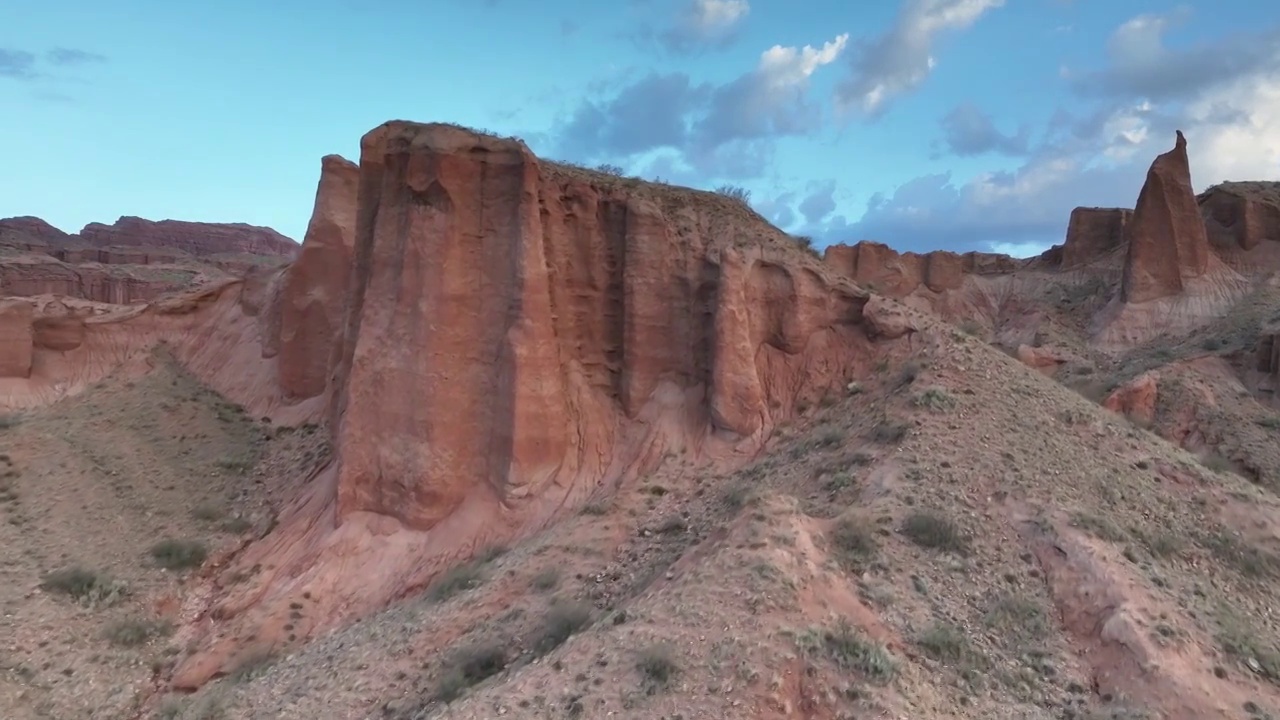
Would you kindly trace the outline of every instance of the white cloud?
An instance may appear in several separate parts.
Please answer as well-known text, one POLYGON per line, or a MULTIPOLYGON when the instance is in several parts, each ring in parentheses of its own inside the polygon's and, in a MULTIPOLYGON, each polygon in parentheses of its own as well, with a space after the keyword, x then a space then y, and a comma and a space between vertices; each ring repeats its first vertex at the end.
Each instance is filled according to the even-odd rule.
POLYGON ((734 39, 740 26, 751 12, 748 0, 687 0, 674 24, 657 37, 668 50, 678 53, 691 53, 711 47, 726 45, 734 39))
POLYGON ((856 111, 873 118, 882 114, 895 97, 915 89, 925 81, 937 64, 932 50, 937 37, 945 31, 966 29, 987 11, 1003 6, 1005 0, 905 0, 894 25, 884 34, 864 45, 853 59, 850 76, 838 87, 836 97, 838 107, 845 111, 856 111))
POLYGON ((750 11, 749 3, 745 0, 693 0, 689 21, 691 26, 704 35, 711 36, 731 28, 744 19, 750 11))

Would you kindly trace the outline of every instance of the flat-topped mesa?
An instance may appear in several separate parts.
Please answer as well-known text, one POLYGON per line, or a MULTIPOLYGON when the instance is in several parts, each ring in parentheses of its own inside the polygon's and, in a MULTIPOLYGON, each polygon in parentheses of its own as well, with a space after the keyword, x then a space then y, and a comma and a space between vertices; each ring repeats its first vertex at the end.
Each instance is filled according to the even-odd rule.
POLYGON ((966 275, 987 275, 1013 272, 1020 265, 1017 260, 1003 255, 974 252, 962 254, 946 251, 933 251, 922 254, 912 252, 900 253, 882 243, 871 241, 861 241, 851 246, 842 244, 829 246, 824 253, 824 263, 858 283, 876 291, 895 297, 906 296, 923 286, 937 294, 960 288, 966 275))
POLYGON ((1208 189, 1197 198, 1206 226, 1210 243, 1220 251, 1251 250, 1264 241, 1280 242, 1280 182, 1225 182, 1208 189))
MULTIPOLYGON (((353 278, 335 390, 340 514, 364 510, 395 516, 413 528, 429 528, 469 499, 534 495, 555 477, 598 480, 611 462, 621 426, 650 407, 699 401, 717 429, 745 437, 760 431, 779 393, 792 395, 806 384, 793 378, 817 351, 831 356, 829 369, 840 374, 859 359, 848 345, 859 340, 861 299, 853 288, 837 293, 793 242, 745 208, 714 194, 631 183, 540 162, 522 143, 478 134, 452 126, 391 122, 368 133, 362 140, 353 278), (816 334, 829 336, 816 351, 810 341, 816 334), (849 358, 835 358, 842 344, 849 358)), ((824 377, 835 388, 842 378, 824 377)))
POLYGON ((126 215, 112 224, 90 223, 80 231, 79 237, 93 246, 144 246, 162 248, 174 248, 198 256, 232 253, 292 257, 299 250, 296 243, 273 229, 240 223, 209 223, 172 220, 152 221, 126 215))
POLYGON ((279 293, 278 343, 269 345, 269 349, 278 349, 278 373, 282 389, 294 398, 315 397, 325 390, 337 358, 336 353, 343 327, 345 304, 353 254, 360 170, 358 165, 336 155, 323 157, 313 212, 298 257, 284 272, 279 293))
POLYGON ((1128 303, 1141 303, 1180 294, 1186 280, 1204 275, 1209 268, 1209 246, 1206 230, 1192 186, 1185 137, 1177 131, 1175 148, 1158 156, 1151 165, 1131 220, 1126 226, 1128 248, 1121 289, 1121 301, 1128 303))
POLYGON ((1101 259, 1124 243, 1126 229, 1134 214, 1132 210, 1116 208, 1076 207, 1071 213, 1066 236, 1061 251, 1061 266, 1063 270, 1079 268, 1101 259))

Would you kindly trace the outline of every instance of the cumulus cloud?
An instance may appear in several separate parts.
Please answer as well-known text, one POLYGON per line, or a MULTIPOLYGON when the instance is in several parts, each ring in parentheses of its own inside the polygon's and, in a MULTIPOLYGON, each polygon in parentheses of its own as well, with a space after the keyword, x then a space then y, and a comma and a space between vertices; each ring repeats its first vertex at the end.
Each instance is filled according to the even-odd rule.
POLYGON ((873 118, 882 115, 896 97, 915 89, 926 81, 936 64, 933 49, 938 37, 947 31, 965 29, 978 20, 983 14, 1004 4, 1004 0, 905 0, 893 26, 882 35, 864 43, 852 57, 849 76, 837 87, 836 98, 838 106, 847 111, 854 111, 873 118))
POLYGON ((992 118, 972 102, 965 102, 956 107, 942 119, 941 124, 944 132, 943 143, 947 151, 958 156, 970 156, 988 153, 997 153, 1016 156, 1025 154, 1028 150, 1029 134, 1025 126, 1013 134, 1005 134, 997 128, 992 118))
POLYGON ((755 69, 723 85, 696 83, 685 73, 649 74, 623 86, 607 97, 584 101, 561 123, 556 134, 556 155, 570 159, 592 162, 630 162, 647 153, 664 150, 676 153, 685 165, 701 175, 742 178, 760 175, 772 157, 772 141, 779 137, 805 135, 820 127, 822 113, 808 99, 811 76, 840 57, 848 42, 847 33, 817 47, 772 47, 762 53, 755 69))
POLYGON ((750 12, 749 0, 687 0, 675 24, 659 35, 662 42, 672 52, 686 53, 710 46, 723 46, 733 41, 741 24, 750 12))
MULTIPOLYGON (((984 250, 1029 255, 1062 241, 1071 209, 1077 206, 1133 206, 1152 158, 1174 146, 1174 130, 1181 129, 1187 135, 1193 182, 1198 191, 1223 180, 1280 179, 1280 48, 1275 30, 1176 48, 1165 43, 1165 31, 1188 19, 1184 8, 1164 15, 1142 15, 1125 21, 1111 35, 1108 53, 1102 66, 1067 76, 1066 85, 1077 97, 1072 111, 1060 110, 1049 122, 1040 141, 1026 144, 1025 159, 1017 169, 983 172, 963 179, 946 173, 920 176, 892 190, 874 195, 862 209, 834 213, 805 229, 824 243, 877 239, 903 250, 984 250)), ((959 154, 980 148, 1022 150, 1023 141, 998 131, 978 109, 949 114, 943 128, 945 144, 959 154)))
POLYGON ((1241 34, 1181 49, 1170 49, 1165 42, 1166 32, 1190 20, 1192 11, 1185 6, 1181 6, 1168 13, 1139 15, 1121 24, 1111 35, 1107 44, 1107 66, 1097 70, 1069 74, 1074 89, 1081 94, 1129 98, 1138 97, 1159 102, 1191 99, 1197 94, 1224 82, 1274 67, 1280 58, 1280 28, 1273 28, 1261 33, 1241 34))

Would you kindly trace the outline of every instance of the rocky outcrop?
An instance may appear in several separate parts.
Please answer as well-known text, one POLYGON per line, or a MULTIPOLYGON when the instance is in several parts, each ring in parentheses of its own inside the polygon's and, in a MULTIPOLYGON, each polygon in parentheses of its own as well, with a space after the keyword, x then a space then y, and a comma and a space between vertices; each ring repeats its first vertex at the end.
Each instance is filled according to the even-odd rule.
POLYGON ((1159 376, 1154 372, 1147 372, 1116 389, 1104 399, 1103 404, 1107 409, 1123 415, 1143 424, 1150 424, 1154 422, 1157 406, 1159 376))
POLYGON ((17 300, 0 300, 0 378, 27 378, 31 371, 33 347, 33 308, 28 302, 17 300))
POLYGON ((1123 244, 1127 227, 1133 215, 1133 211, 1119 208, 1099 208, 1077 207, 1071 213, 1066 237, 1061 252, 1061 268, 1065 270, 1079 268, 1100 259, 1123 244))
POLYGON ((49 247, 58 247, 70 241, 71 236, 39 218, 30 216, 21 216, 0 219, 0 243, 15 245, 36 247, 40 246, 49 247))
POLYGON ((94 223, 85 226, 77 236, 93 246, 141 246, 176 249, 197 256, 231 253, 240 253, 291 257, 299 250, 296 243, 272 229, 240 223, 206 223, 171 220, 155 221, 126 216, 109 225, 94 223))
POLYGON ((343 325, 348 279, 351 273, 360 171, 358 166, 338 156, 327 156, 322 159, 321 172, 313 212, 299 256, 285 272, 280 293, 279 371, 281 384, 285 391, 297 397, 313 397, 324 391, 336 359, 335 352, 343 325))
MULTIPOLYGON (((857 339, 860 299, 850 291, 840 297, 819 274, 797 268, 798 250, 762 243, 778 234, 762 222, 712 222, 707 207, 722 204, 717 196, 699 196, 692 202, 632 192, 617 183, 571 177, 541 163, 522 145, 443 126, 391 123, 363 138, 354 281, 338 381, 341 397, 337 428, 340 514, 364 511, 394 516, 413 528, 430 529, 471 497, 505 498, 539 493, 555 477, 601 478, 597 459, 614 454, 605 429, 639 416, 661 396, 706 392, 723 431, 752 436, 768 421, 770 400, 784 385, 761 373, 787 375, 817 333, 837 333, 845 343, 857 339), (733 234, 761 237, 752 248, 732 249, 733 234)), ((333 223, 331 246, 341 246, 340 223, 333 223)))
POLYGON ((140 268, 136 271, 126 268, 97 265, 71 265, 47 259, 43 262, 12 262, 0 263, 0 296, 29 297, 39 295, 62 295, 98 302, 124 305, 152 300, 165 293, 189 287, 198 274, 194 271, 176 268, 151 270, 140 268))
POLYGON ((251 653, 293 641, 382 606, 483 546, 514 541, 651 468, 672 451, 707 459, 745 456, 761 446, 778 422, 870 373, 877 357, 863 324, 867 293, 827 269, 743 204, 716 194, 635 182, 540 161, 522 144, 446 126, 395 122, 364 136, 358 181, 340 158, 326 159, 313 217, 298 263, 256 299, 239 305, 268 329, 278 313, 280 341, 273 361, 279 381, 300 395, 323 390, 324 325, 335 317, 333 294, 348 282, 328 391, 335 455, 270 535, 238 555, 227 573, 262 566, 252 582, 228 585, 206 616, 214 620, 206 646, 175 670, 175 686, 195 687, 251 653), (282 626, 303 591, 311 598, 306 622, 282 626), (353 234, 350 192, 358 185, 353 234), (312 318, 321 318, 321 332, 308 335, 312 318))
POLYGON ((1252 250, 1265 241, 1280 242, 1280 182, 1226 182, 1210 188, 1198 197, 1198 202, 1206 227, 1209 242, 1216 248, 1224 250, 1252 250))
POLYGON ((830 245, 824 252, 824 262, 845 276, 874 291, 898 298, 906 296, 922 288, 937 294, 959 289, 968 275, 995 275, 1011 273, 1023 265, 1020 261, 1002 255, 974 252, 959 254, 947 251, 936 251, 923 254, 898 252, 883 243, 864 241, 851 245, 830 245))
POLYGON ((1192 186, 1185 137, 1178 130, 1174 148, 1156 158, 1149 170, 1132 218, 1125 228, 1128 249, 1121 290, 1121 301, 1128 303, 1143 303, 1182 293, 1186 280, 1203 276, 1209 267, 1209 248, 1206 230, 1192 186))

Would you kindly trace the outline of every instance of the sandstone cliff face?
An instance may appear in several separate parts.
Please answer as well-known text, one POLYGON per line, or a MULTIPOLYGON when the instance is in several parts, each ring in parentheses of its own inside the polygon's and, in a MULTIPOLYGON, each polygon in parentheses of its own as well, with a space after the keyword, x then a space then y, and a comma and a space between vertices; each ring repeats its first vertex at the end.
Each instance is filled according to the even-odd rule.
POLYGON ((900 253, 881 243, 864 241, 851 245, 831 245, 824 252, 824 262, 843 275, 878 292, 900 299, 924 287, 937 294, 961 288, 967 275, 995 275, 1011 273, 1022 266, 1023 262, 1001 255, 973 252, 959 254, 947 251, 936 251, 923 254, 911 253, 900 253))
POLYGON ((322 162, 314 209, 299 256, 284 273, 280 290, 278 351, 281 387, 291 395, 304 398, 318 395, 325 390, 336 359, 336 351, 343 326, 348 280, 351 273, 360 171, 358 166, 338 156, 325 156, 322 162))
POLYGON ((296 243, 272 229, 239 223, 205 223, 170 220, 152 221, 134 217, 122 217, 113 224, 90 223, 80 231, 79 237, 93 246, 141 246, 177 249, 198 256, 226 253, 241 253, 292 257, 299 250, 296 243))
POLYGON ((1125 226, 1128 250, 1120 297, 1127 303, 1143 303, 1182 293, 1186 279, 1202 277, 1209 268, 1209 248, 1207 234, 1192 187, 1185 138, 1179 130, 1174 148, 1156 158, 1149 170, 1131 221, 1125 226))
POLYGON ((29 376, 32 364, 33 344, 33 312, 30 303, 18 300, 0 300, 0 378, 25 378, 29 376))
POLYGON ((1089 264, 1103 257, 1123 244, 1127 227, 1133 216, 1133 211, 1119 208, 1098 208, 1076 207, 1071 214, 1066 237, 1062 249, 1061 266, 1064 270, 1078 268, 1089 264))
POLYGON ((0 262, 0 296, 29 297, 39 295, 62 295, 98 302, 124 305, 152 300, 163 294, 188 287, 196 275, 194 271, 175 268, 150 271, 143 269, 137 272, 98 265, 72 265, 54 261, 36 262, 0 262))
POLYGON ((728 215, 750 213, 717 196, 704 195, 703 206, 566 173, 540 163, 524 146, 447 127, 391 123, 372 132, 363 140, 355 265, 338 385, 339 513, 367 511, 394 516, 413 528, 428 529, 471 497, 510 498, 536 493, 556 476, 600 479, 618 422, 638 417, 661 396, 699 398, 721 430, 745 437, 760 431, 783 395, 794 396, 796 384, 788 380, 815 352, 825 355, 839 381, 848 362, 833 351, 858 341, 861 299, 852 288, 838 294, 817 270, 796 267, 801 254, 762 222, 754 227, 728 215), (746 231, 772 241, 733 248, 734 235, 746 231))
POLYGON ((1209 240, 1214 247, 1226 250, 1239 249, 1252 250, 1265 241, 1280 242, 1280 183, 1250 182, 1227 182, 1211 188, 1199 196, 1198 201, 1206 226, 1209 240))
POLYGON ((71 239, 69 235, 39 218, 28 216, 7 218, 0 218, 0 242, 38 246, 56 247, 66 243, 71 239))

